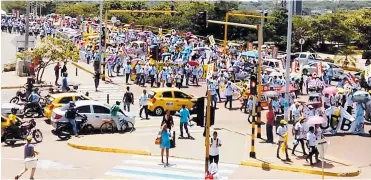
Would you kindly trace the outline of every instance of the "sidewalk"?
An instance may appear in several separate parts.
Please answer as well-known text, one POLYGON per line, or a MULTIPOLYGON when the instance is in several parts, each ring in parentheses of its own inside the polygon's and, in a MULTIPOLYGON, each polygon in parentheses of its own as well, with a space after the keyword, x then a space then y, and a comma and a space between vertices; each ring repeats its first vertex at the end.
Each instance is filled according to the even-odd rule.
MULTIPOLYGON (((223 129, 218 129, 218 136, 222 142, 222 146, 220 150, 220 161, 224 163, 240 164, 245 166, 258 167, 265 169, 271 169, 321 175, 322 173, 320 164, 312 167, 301 158, 299 152, 296 153, 299 157, 290 156, 292 162, 285 162, 276 158, 276 153, 277 145, 264 143, 257 139, 255 140, 256 144, 255 149, 257 158, 253 159, 249 158, 251 137, 247 135, 243 135, 223 129)), ((74 148, 85 150, 142 155, 153 156, 160 156, 160 151, 159 146, 154 144, 155 139, 158 131, 153 131, 144 135, 145 129, 138 124, 137 130, 131 133, 122 134, 94 135, 80 137, 69 140, 68 145, 74 148)), ((192 127, 189 132, 196 140, 184 139, 176 139, 176 147, 170 150, 170 157, 199 160, 204 160, 205 156, 203 129, 200 127, 192 127)), ((330 159, 325 161, 324 175, 329 176, 352 177, 359 175, 360 171, 356 168, 330 159)), ((178 126, 175 124, 176 137, 179 136, 178 126)))

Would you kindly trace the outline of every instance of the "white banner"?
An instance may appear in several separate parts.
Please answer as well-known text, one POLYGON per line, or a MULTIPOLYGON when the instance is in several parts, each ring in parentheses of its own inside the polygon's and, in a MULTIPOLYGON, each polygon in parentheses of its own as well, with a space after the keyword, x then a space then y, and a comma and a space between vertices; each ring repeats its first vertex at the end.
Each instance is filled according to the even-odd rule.
MULTIPOLYGON (((323 132, 330 132, 334 129, 337 133, 338 132, 357 133, 357 124, 354 117, 347 112, 344 108, 340 107, 340 115, 338 118, 335 112, 337 108, 336 107, 332 107, 324 111, 326 112, 325 113, 327 121, 327 122, 320 125, 321 128, 323 132), (338 120, 336 124, 335 122, 336 117, 338 120)), ((306 137, 307 132, 309 131, 309 127, 315 125, 311 125, 304 123, 303 124, 303 129, 304 127, 303 135, 306 137)))

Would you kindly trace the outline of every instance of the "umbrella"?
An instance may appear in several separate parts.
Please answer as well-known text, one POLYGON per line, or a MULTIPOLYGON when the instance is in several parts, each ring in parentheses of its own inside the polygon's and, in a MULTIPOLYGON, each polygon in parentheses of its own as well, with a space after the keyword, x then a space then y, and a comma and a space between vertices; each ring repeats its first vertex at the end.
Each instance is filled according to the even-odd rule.
POLYGON ((258 58, 258 53, 255 51, 247 51, 245 52, 244 52, 240 55, 244 56, 253 57, 254 58, 258 58))
POLYGON ((322 93, 325 94, 336 94, 337 90, 338 89, 334 86, 329 86, 331 87, 327 87, 323 89, 322 93))
POLYGON ((354 93, 353 96, 352 100, 356 102, 367 102, 369 99, 368 100, 369 94, 370 93, 363 91, 358 91, 354 93))
POLYGON ((320 87, 324 87, 326 85, 323 81, 315 80, 311 80, 310 82, 309 80, 308 87, 309 88, 320 87))
POLYGON ((187 63, 191 66, 199 66, 199 62, 197 61, 190 61, 187 63))
POLYGON ((307 121, 305 123, 309 125, 322 124, 327 122, 327 119, 323 117, 319 116, 310 116, 312 117, 308 117, 307 121))
POLYGON ((279 93, 275 91, 265 91, 267 92, 263 92, 263 96, 264 95, 267 97, 275 97, 279 96, 279 93))
MULTIPOLYGON (((286 86, 284 86, 280 88, 279 87, 278 92, 282 93, 286 91, 286 86)), ((297 89, 293 86, 290 84, 289 91, 292 92, 296 91, 297 89)))
POLYGON ((268 75, 271 77, 277 76, 281 76, 283 75, 279 72, 273 72, 268 75))

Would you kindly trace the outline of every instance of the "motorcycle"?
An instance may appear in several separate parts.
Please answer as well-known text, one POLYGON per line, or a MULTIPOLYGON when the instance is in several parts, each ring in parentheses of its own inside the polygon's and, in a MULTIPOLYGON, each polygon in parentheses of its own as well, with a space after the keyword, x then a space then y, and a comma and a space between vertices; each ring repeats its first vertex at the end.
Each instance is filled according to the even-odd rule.
POLYGON ((20 90, 16 92, 16 96, 11 99, 10 102, 11 103, 13 103, 18 104, 20 100, 22 102, 27 102, 27 98, 26 96, 27 94, 24 90, 23 92, 20 90))
POLYGON ((39 109, 41 106, 41 110, 43 113, 43 107, 44 109, 45 105, 41 105, 40 103, 40 107, 35 105, 36 104, 31 103, 27 103, 26 105, 25 103, 24 110, 24 116, 28 118, 32 118, 33 117, 37 114, 41 116, 45 115, 43 114, 45 113, 39 114, 39 109))
MULTIPOLYGON (((56 129, 51 131, 54 135, 58 136, 61 140, 66 140, 70 138, 74 133, 73 130, 72 125, 69 121, 66 121, 62 122, 57 122, 57 126, 56 129)), ((87 123, 88 120, 86 115, 82 115, 80 120, 77 119, 76 122, 77 129, 80 129, 79 134, 83 134, 85 135, 92 134, 94 131, 95 130, 93 126, 92 125, 87 123)))
POLYGON ((31 120, 24 122, 18 121, 17 120, 16 125, 20 126, 21 137, 16 137, 18 136, 16 132, 10 127, 6 127, 3 134, 1 138, 1 142, 5 142, 5 144, 9 145, 13 145, 18 141, 22 141, 26 139, 28 135, 29 136, 33 136, 31 137, 38 143, 42 142, 43 138, 43 136, 40 130, 35 128, 36 127, 36 123, 34 119, 31 119, 31 120))

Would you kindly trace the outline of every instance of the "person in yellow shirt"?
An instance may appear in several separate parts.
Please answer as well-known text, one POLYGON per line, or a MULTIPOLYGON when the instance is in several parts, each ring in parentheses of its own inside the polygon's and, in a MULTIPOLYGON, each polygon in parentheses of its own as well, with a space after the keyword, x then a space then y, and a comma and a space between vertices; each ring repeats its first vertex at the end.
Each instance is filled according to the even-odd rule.
MULTIPOLYGON (((19 108, 12 108, 11 111, 11 113, 6 120, 3 127, 3 123, 2 126, 2 128, 11 127, 12 131, 14 131, 18 136, 19 138, 21 134, 20 129, 16 124, 16 120, 17 120, 16 116, 18 109, 19 108)), ((4 132, 3 130, 2 132, 4 132)))
POLYGON ((247 86, 245 83, 243 86, 242 92, 242 96, 243 102, 241 107, 240 108, 241 112, 242 110, 243 109, 244 109, 244 113, 247 113, 247 109, 248 95, 248 91, 247 86))

